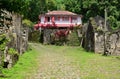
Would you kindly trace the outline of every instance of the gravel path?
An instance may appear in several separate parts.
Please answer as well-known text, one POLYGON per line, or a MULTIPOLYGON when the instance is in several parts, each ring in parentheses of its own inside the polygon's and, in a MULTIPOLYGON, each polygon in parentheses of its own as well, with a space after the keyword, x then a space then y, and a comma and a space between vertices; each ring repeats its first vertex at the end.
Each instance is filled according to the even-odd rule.
POLYGON ((38 51, 42 52, 37 60, 38 60, 39 65, 39 69, 37 69, 37 72, 32 76, 34 77, 28 78, 26 79, 80 79, 80 70, 78 70, 79 64, 78 66, 71 63, 75 62, 75 61, 71 59, 63 53, 66 53, 61 51, 56 51, 57 49, 46 48, 45 46, 39 45, 40 46, 35 45, 34 48, 38 51))

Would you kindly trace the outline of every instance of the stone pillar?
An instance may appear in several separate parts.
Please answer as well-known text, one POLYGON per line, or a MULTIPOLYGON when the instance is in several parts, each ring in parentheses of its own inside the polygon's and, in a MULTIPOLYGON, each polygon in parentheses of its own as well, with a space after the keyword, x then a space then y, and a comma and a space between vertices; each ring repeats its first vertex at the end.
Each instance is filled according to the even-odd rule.
POLYGON ((18 14, 13 13, 13 25, 15 30, 16 36, 17 34, 17 38, 16 45, 17 43, 16 47, 19 53, 22 53, 21 48, 21 31, 22 23, 22 19, 20 15, 18 14))
POLYGON ((94 38, 95 40, 95 44, 94 49, 95 53, 103 53, 104 51, 104 44, 103 37, 104 39, 103 34, 99 34, 98 32, 95 32, 94 38))
POLYGON ((43 33, 44 35, 43 34, 44 40, 44 44, 50 44, 51 43, 50 40, 50 36, 53 31, 52 29, 44 29, 43 31, 45 32, 43 33))

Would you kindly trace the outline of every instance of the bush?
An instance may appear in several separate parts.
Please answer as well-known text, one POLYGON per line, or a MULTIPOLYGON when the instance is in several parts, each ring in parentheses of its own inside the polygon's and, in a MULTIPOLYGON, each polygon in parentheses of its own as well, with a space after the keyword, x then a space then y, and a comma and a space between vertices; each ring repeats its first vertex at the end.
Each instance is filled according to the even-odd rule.
POLYGON ((8 53, 8 54, 13 55, 18 54, 18 52, 13 48, 9 48, 8 53))
POLYGON ((22 24, 23 24, 29 27, 33 27, 33 23, 29 20, 28 19, 24 19, 22 22, 22 24))
POLYGON ((69 34, 67 43, 65 44, 72 46, 79 46, 80 44, 78 36, 76 30, 71 30, 73 31, 69 34))
POLYGON ((32 31, 34 32, 30 32, 29 35, 28 40, 32 42, 39 42, 40 38, 40 32, 38 31, 32 31))

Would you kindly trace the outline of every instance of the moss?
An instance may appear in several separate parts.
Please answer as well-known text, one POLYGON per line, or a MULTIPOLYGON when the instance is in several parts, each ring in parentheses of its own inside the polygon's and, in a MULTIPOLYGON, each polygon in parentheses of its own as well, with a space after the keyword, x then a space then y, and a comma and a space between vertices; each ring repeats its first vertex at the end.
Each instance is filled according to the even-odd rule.
POLYGON ((22 22, 23 24, 29 27, 33 27, 34 24, 29 20, 28 19, 24 19, 22 22))
POLYGON ((1 65, 0 67, 0 74, 2 74, 2 69, 3 69, 1 65))
POLYGON ((97 25, 93 17, 92 17, 88 20, 90 20, 90 22, 93 27, 94 31, 98 30, 97 29, 97 25))
POLYGON ((1 34, 3 35, 0 35, 0 50, 3 51, 4 50, 6 45, 9 41, 9 37, 8 39, 5 34, 1 34))
POLYGON ((5 34, 1 34, 0 37, 0 41, 1 41, 5 38, 5 34))
POLYGON ((1 53, 0 58, 0 76, 2 73, 4 62, 4 60, 3 51, 0 51, 0 55, 1 53))
POLYGON ((18 52, 13 48, 9 48, 8 53, 8 54, 13 55, 17 54, 18 56, 18 52))

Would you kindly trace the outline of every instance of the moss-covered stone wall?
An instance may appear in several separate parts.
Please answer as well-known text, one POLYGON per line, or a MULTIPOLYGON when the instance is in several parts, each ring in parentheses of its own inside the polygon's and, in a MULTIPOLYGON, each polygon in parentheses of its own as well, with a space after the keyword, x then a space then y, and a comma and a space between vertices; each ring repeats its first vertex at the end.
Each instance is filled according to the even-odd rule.
POLYGON ((1 12, 0 15, 2 18, 0 18, 0 25, 1 23, 0 28, 0 65, 1 67, 5 67, 9 68, 13 66, 17 61, 19 57, 19 55, 23 54, 27 49, 28 37, 28 29, 27 27, 22 25, 22 17, 18 14, 12 13, 5 10, 2 10, 2 14, 1 12), (4 64, 7 63, 9 64, 4 64))

